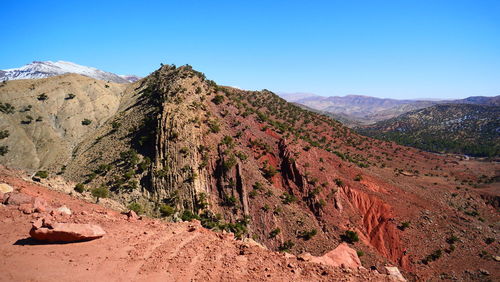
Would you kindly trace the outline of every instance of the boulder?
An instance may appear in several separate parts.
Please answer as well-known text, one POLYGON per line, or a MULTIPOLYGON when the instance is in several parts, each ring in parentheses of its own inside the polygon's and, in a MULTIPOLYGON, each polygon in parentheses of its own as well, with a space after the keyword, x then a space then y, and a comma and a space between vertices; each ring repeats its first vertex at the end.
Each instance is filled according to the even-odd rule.
POLYGON ((4 183, 0 183, 0 193, 9 193, 14 191, 13 187, 9 185, 4 183))
POLYGON ((18 209, 24 213, 25 214, 30 214, 34 212, 33 206, 30 204, 22 204, 20 205, 19 205, 18 209))
POLYGON ((64 205, 60 207, 54 210, 54 211, 56 214, 67 215, 71 215, 72 213, 72 212, 69 208, 64 205))
POLYGON ((133 221, 132 222, 137 220, 141 218, 136 214, 136 212, 132 210, 129 210, 126 214, 129 221, 133 221))
POLYGON ((47 211, 48 208, 47 205, 46 201, 41 198, 37 197, 35 197, 33 205, 34 211, 39 213, 47 211))
POLYGON ((29 204, 33 202, 33 197, 30 196, 25 194, 19 193, 9 193, 5 195, 4 196, 4 203, 8 205, 14 205, 29 204))
POLYGON ((392 267, 386 266, 385 268, 388 274, 392 280, 404 282, 407 281, 402 275, 397 267, 392 267))
POLYGON ((316 263, 338 267, 357 268, 361 266, 361 263, 356 251, 348 246, 346 243, 341 243, 337 248, 327 253, 321 257, 316 257, 311 255, 307 253, 299 256, 300 260, 309 261, 316 263))
POLYGON ((34 239, 47 242, 70 242, 87 241, 97 239, 103 237, 106 233, 99 225, 87 224, 65 223, 53 223, 43 219, 39 219, 34 223, 30 232, 30 236, 34 239))

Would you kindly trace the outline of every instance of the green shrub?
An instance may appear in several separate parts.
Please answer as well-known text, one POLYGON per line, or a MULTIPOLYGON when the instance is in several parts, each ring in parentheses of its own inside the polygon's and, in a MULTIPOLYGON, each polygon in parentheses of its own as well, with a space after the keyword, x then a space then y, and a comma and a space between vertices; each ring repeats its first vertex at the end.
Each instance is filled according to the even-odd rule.
POLYGON ((137 202, 133 202, 128 205, 128 209, 133 211, 137 213, 138 214, 140 214, 144 212, 144 210, 142 206, 138 203, 137 202))
POLYGON ((9 103, 5 103, 5 104, 0 102, 0 112, 7 114, 13 114, 15 111, 15 107, 13 106, 9 103))
POLYGON ((279 251, 284 252, 288 252, 294 247, 295 243, 294 243, 290 240, 286 240, 288 241, 283 242, 278 248, 279 251))
POLYGON ((75 185, 74 189, 76 192, 83 193, 85 190, 84 184, 83 183, 79 183, 75 185))
POLYGON ((0 156, 3 156, 9 152, 8 146, 3 145, 5 146, 0 146, 0 156))
POLYGON ((363 179, 362 175, 359 174, 355 176, 354 180, 357 181, 361 181, 363 179))
POLYGON ((451 236, 450 237, 446 239, 446 241, 448 244, 452 244, 456 243, 459 239, 457 236, 453 235, 451 236))
POLYGON ((224 96, 220 95, 216 95, 212 100, 213 103, 217 105, 222 104, 220 103, 224 102, 224 96))
POLYGON ((236 165, 237 161, 234 155, 232 155, 228 158, 224 159, 223 164, 223 170, 226 172, 230 170, 230 169, 236 165))
POLYGON ((292 194, 290 194, 286 192, 284 193, 279 197, 282 199, 283 204, 289 204, 297 201, 297 198, 292 194))
POLYGON ((188 210, 184 210, 181 216, 181 219, 184 221, 190 221, 194 219, 196 219, 200 220, 200 217, 192 212, 188 210))
POLYGON ((8 130, 4 130, 0 131, 0 140, 3 139, 4 139, 10 136, 10 134, 8 130))
POLYGON ((91 124, 92 122, 92 121, 88 119, 84 119, 81 123, 81 124, 86 126, 91 124))
POLYGON ((272 230, 269 235, 269 238, 274 238, 281 232, 280 228, 276 228, 272 230))
POLYGON ((434 261, 438 259, 442 256, 442 251, 443 250, 440 249, 436 250, 425 258, 422 261, 423 264, 428 264, 430 262, 434 261))
POLYGON ((495 238, 489 237, 487 238, 485 238, 484 242, 489 245, 489 244, 493 244, 491 243, 495 242, 495 238))
POLYGON ((274 166, 270 165, 266 165, 261 169, 263 174, 263 175, 266 179, 271 180, 273 176, 277 174, 277 170, 274 166))
POLYGON ((410 222, 406 221, 404 222, 402 222, 400 226, 398 226, 399 229, 403 231, 409 228, 410 226, 410 222))
POLYGON ((354 243, 359 241, 359 239, 358 235, 356 231, 347 230, 342 236, 341 234, 341 240, 350 244, 354 244, 354 243))
POLYGON ((113 121, 111 125, 112 125, 112 129, 116 130, 121 127, 121 123, 116 121, 113 121))
POLYGON ((69 93, 67 97, 64 99, 68 100, 72 99, 76 97, 76 95, 72 93, 69 93))
POLYGON ((44 101, 48 99, 48 97, 45 93, 41 93, 43 94, 38 95, 37 99, 40 101, 44 101))
POLYGON ((212 120, 208 122, 208 124, 209 128, 212 133, 216 133, 220 132, 220 125, 217 120, 212 120))
POLYGON ((307 241, 311 239, 316 235, 317 235, 317 230, 315 229, 313 229, 309 231, 303 231, 299 233, 299 238, 301 238, 307 241))
POLYGON ((35 174, 36 177, 43 178, 48 178, 49 174, 47 171, 37 171, 35 174))
POLYGON ((357 250, 356 252, 359 258, 360 257, 364 255, 364 252, 360 250, 357 250))

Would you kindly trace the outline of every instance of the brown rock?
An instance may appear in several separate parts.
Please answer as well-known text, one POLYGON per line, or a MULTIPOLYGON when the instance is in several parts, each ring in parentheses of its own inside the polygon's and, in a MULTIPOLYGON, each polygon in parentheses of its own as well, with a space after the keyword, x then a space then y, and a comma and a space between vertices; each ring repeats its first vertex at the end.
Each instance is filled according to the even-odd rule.
POLYGON ((33 206, 30 204, 21 204, 18 209, 24 213, 25 214, 30 214, 34 212, 33 206))
MULTIPOLYGON (((345 243, 341 243, 337 248, 327 253, 321 257, 317 257, 311 256, 310 261, 312 262, 338 267, 342 266, 350 268, 357 268, 361 266, 361 263, 357 254, 355 250, 351 248, 345 243)), ((303 254, 303 259, 308 258, 307 254, 303 254)))
POLYGON ((135 221, 140 219, 140 217, 134 212, 136 211, 130 210, 126 213, 126 214, 129 221, 135 221))
POLYGON ((13 187, 9 185, 4 183, 0 183, 0 192, 3 193, 9 193, 14 191, 13 187))
POLYGON ((35 212, 44 212, 48 210, 46 201, 38 197, 37 196, 34 200, 33 207, 35 212))
POLYGON ((407 281, 402 275, 397 267, 390 267, 386 266, 385 268, 389 276, 393 278, 393 280, 400 281, 402 282, 407 281))
POLYGON ((69 242, 86 241, 100 238, 106 234, 104 230, 99 225, 67 223, 50 223, 45 220, 42 221, 38 220, 33 225, 30 234, 33 239, 49 242, 69 242))
POLYGON ((33 202, 33 197, 30 196, 25 194, 19 193, 6 193, 7 196, 6 200, 4 195, 4 203, 8 205, 15 205, 28 204, 33 202))

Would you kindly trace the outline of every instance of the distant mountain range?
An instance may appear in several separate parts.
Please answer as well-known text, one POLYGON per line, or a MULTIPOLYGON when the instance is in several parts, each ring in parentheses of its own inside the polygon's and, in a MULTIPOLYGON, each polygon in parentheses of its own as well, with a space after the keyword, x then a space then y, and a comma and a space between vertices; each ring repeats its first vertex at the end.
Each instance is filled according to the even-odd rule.
POLYGON ((325 97, 307 93, 280 93, 279 95, 290 102, 304 105, 315 110, 333 114, 334 116, 341 116, 345 124, 364 124, 366 125, 396 117, 402 114, 412 111, 429 107, 434 105, 446 103, 463 104, 496 105, 500 105, 500 96, 492 97, 470 97, 465 99, 455 100, 403 100, 380 98, 359 95, 335 96, 325 97))
MULTIPOLYGON (((474 104, 441 104, 423 109, 412 111, 391 119, 385 120, 363 128, 356 128, 359 133, 372 137, 389 141, 393 141, 403 145, 415 147, 429 151, 447 153, 460 153, 474 156, 491 157, 500 155, 500 107, 474 104)), ((475 102, 484 101, 484 99, 468 98, 469 102, 475 102)))
POLYGON ((113 73, 107 72, 91 67, 79 65, 71 62, 61 61, 54 62, 50 61, 35 61, 19 68, 0 70, 0 81, 8 80, 27 79, 32 79, 45 78, 70 73, 74 73, 84 75, 92 78, 119 83, 127 83, 134 82, 142 78, 134 75, 118 75, 113 73))

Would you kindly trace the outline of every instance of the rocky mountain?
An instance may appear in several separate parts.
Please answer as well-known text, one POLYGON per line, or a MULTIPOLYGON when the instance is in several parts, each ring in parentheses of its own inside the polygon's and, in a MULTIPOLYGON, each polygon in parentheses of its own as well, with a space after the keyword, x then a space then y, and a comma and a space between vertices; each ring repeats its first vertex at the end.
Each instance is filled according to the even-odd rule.
POLYGON ((0 70, 0 81, 8 80, 27 79, 35 79, 51 77, 69 73, 73 73, 87 76, 95 79, 119 83, 127 83, 136 81, 141 78, 133 75, 118 75, 93 68, 76 64, 71 62, 59 61, 55 62, 49 61, 35 61, 19 68, 0 70))
POLYGON ((464 104, 497 105, 500 104, 500 96, 492 97, 470 97, 465 99, 451 100, 406 100, 388 99, 357 95, 336 96, 327 97, 311 95, 306 97, 289 95, 285 95, 283 97, 289 101, 304 105, 316 110, 333 114, 339 116, 348 121, 347 125, 363 124, 366 125, 380 121, 396 117, 405 113, 439 104, 447 103, 464 104))
POLYGON ((497 262, 491 257, 500 251, 498 244, 491 242, 498 232, 499 215, 495 205, 498 192, 494 189, 500 164, 459 159, 453 156, 441 156, 360 135, 326 116, 308 111, 287 102, 270 91, 247 91, 218 85, 190 67, 164 65, 149 76, 131 84, 115 84, 73 74, 36 80, 7 81, 0 86, 1 164, 30 171, 40 183, 61 177, 74 183, 73 195, 97 199, 107 196, 124 207, 145 215, 175 221, 198 219, 206 229, 233 233, 236 238, 252 238, 270 250, 321 256, 345 242, 355 249, 364 266, 383 271, 386 265, 398 266, 409 279, 424 280, 436 277, 467 280, 481 278, 495 271, 497 262), (486 190, 490 192, 488 198, 482 197, 486 190))
POLYGON ((373 125, 359 128, 358 132, 373 137, 395 142, 429 151, 444 153, 457 153, 485 157, 500 156, 500 106, 489 106, 470 104, 443 104, 409 112, 395 118, 379 122, 373 125))

